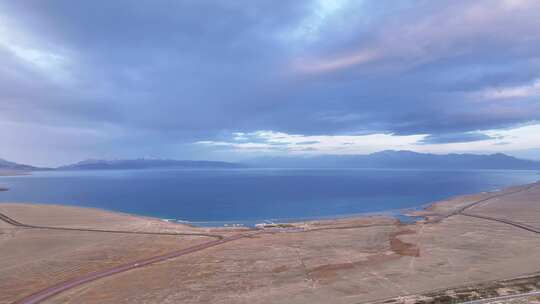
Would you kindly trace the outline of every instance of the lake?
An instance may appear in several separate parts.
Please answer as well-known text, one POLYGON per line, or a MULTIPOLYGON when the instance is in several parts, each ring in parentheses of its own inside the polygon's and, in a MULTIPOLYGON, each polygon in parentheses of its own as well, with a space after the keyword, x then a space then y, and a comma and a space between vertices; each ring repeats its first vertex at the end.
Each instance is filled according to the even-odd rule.
POLYGON ((8 187, 10 191, 0 192, 0 202, 28 202, 61 204, 92 207, 169 219, 188 221, 196 224, 217 226, 234 223, 251 225, 265 221, 315 219, 370 213, 394 213, 405 208, 418 207, 430 202, 456 195, 494 190, 509 186, 534 182, 540 179, 538 171, 488 170, 458 170, 454 171, 426 170, 334 169, 244 169, 184 170, 137 170, 36 172, 29 176, 0 177, 0 187, 8 187))

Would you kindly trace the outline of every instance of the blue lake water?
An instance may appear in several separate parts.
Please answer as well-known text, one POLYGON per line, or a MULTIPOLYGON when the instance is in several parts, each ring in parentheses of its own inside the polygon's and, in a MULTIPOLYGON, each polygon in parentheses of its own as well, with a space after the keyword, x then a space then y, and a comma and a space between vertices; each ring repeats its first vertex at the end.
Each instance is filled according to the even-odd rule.
POLYGON ((433 201, 461 194, 490 191, 513 185, 525 184, 539 180, 540 176, 538 171, 477 170, 435 171, 431 170, 309 169, 231 169, 225 170, 129 170, 105 171, 37 172, 30 176, 0 177, 0 187, 8 187, 10 191, 0 192, 0 202, 29 202, 62 204, 93 207, 169 219, 184 220, 203 225, 221 225, 225 223, 240 223, 248 225, 264 221, 309 219, 342 216, 366 213, 379 213, 420 206, 433 201))

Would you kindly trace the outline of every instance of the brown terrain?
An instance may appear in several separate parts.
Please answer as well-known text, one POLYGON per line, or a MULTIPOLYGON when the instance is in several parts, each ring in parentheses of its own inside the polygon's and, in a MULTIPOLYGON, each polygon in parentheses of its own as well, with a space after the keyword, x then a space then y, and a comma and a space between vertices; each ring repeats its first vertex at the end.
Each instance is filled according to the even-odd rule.
POLYGON ((165 222, 161 220, 91 209, 49 205, 17 204, 0 204, 0 214, 5 216, 0 226, 0 303, 76 303, 363 303, 458 303, 484 298, 494 298, 493 302, 470 302, 475 303, 536 303, 540 295, 533 292, 540 290, 540 183, 494 192, 462 196, 435 203, 427 209, 413 213, 426 218, 414 224, 402 224, 391 218, 379 216, 277 225, 251 230, 236 228, 204 229, 165 222), (67 288, 43 301, 33 302, 31 295, 55 285, 62 287, 64 281, 81 278, 115 268, 130 262, 133 267, 67 288), (140 265, 136 261, 171 253, 179 253, 140 265))

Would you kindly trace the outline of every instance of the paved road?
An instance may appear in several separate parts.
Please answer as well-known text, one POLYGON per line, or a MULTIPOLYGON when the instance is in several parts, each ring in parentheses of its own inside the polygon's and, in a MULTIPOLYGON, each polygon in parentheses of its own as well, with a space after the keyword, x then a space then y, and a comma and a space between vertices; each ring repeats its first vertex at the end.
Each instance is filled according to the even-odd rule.
POLYGON ((460 213, 466 210, 476 206, 483 202, 497 198, 506 196, 518 193, 527 191, 531 189, 536 186, 540 185, 540 183, 536 182, 526 186, 520 187, 519 189, 510 192, 506 191, 502 193, 491 196, 487 198, 476 201, 463 207, 462 208, 457 210, 457 213, 460 213))
POLYGON ((535 183, 523 188, 517 190, 512 192, 503 193, 498 195, 495 195, 485 199, 477 201, 458 210, 455 214, 482 219, 494 221, 506 224, 529 231, 535 233, 540 234, 540 229, 526 224, 502 218, 498 218, 476 214, 471 213, 466 211, 479 204, 496 198, 530 190, 532 188, 539 184, 535 183))
POLYGON ((253 235, 260 232, 259 230, 235 235, 234 236, 226 237, 219 235, 199 233, 171 233, 149 232, 126 231, 72 228, 30 225, 22 223, 4 214, 0 213, 0 220, 17 227, 36 229, 65 230, 70 231, 100 232, 105 233, 147 234, 158 235, 200 236, 217 238, 217 240, 212 241, 179 250, 162 255, 139 260, 121 265, 105 270, 92 273, 76 278, 59 283, 21 299, 13 304, 34 304, 39 303, 60 293, 92 281, 119 273, 149 265, 155 263, 178 257, 222 244, 253 235))
POLYGON ((510 225, 519 228, 532 232, 539 234, 540 234, 540 229, 537 228, 529 225, 505 219, 497 218, 486 216, 474 214, 466 213, 467 212, 463 212, 459 214, 461 215, 471 217, 488 220, 494 221, 510 225))
POLYGON ((436 213, 431 220, 426 221, 426 223, 434 223, 439 222, 443 220, 452 216, 459 215, 471 215, 465 211, 474 207, 482 203, 498 198, 527 191, 534 187, 539 185, 539 183, 534 183, 529 185, 510 192, 506 191, 502 193, 493 195, 473 202, 455 210, 449 213, 442 215, 436 216, 436 213))
POLYGON ((54 230, 73 231, 94 232, 110 233, 129 234, 155 235, 181 236, 197 236, 210 237, 222 240, 223 236, 214 234, 196 233, 186 233, 164 232, 155 232, 133 231, 107 230, 97 229, 75 228, 64 227, 44 226, 33 225, 21 223, 10 217, 4 214, 0 213, 0 220, 8 223, 14 226, 25 228, 41 229, 54 230))
POLYGON ((132 262, 122 265, 114 267, 110 269, 96 272, 77 278, 71 280, 65 281, 50 287, 19 300, 13 304, 37 304, 58 294, 65 291, 95 280, 130 270, 146 266, 155 263, 182 256, 191 253, 212 247, 252 235, 258 232, 253 232, 251 233, 240 234, 208 242, 162 255, 132 262))
MULTIPOLYGON (((496 198, 530 190, 532 188, 538 185, 538 183, 534 183, 526 187, 513 191, 491 196, 489 197, 475 202, 459 209, 447 216, 446 217, 454 215, 460 215, 482 219, 494 221, 506 224, 529 231, 535 233, 540 234, 540 229, 529 225, 513 221, 507 219, 497 218, 476 214, 472 214, 465 211, 480 204, 496 198)), ((498 301, 517 299, 526 297, 531 296, 540 295, 540 291, 533 291, 525 293, 513 295, 502 296, 486 299, 482 299, 464 302, 461 304, 485 304, 492 303, 498 301)))
MULTIPOLYGON (((110 269, 100 271, 88 274, 87 275, 62 282, 30 295, 17 301, 12 304, 36 304, 48 299, 60 293, 93 281, 119 273, 138 268, 162 261, 178 257, 219 245, 256 234, 261 233, 273 233, 276 231, 270 230, 266 231, 262 230, 256 230, 228 237, 224 237, 219 235, 195 233, 169 233, 147 232, 118 231, 112 230, 85 229, 43 226, 38 226, 21 223, 10 217, 4 214, 0 213, 0 219, 12 225, 25 228, 79 231, 116 233, 147 234, 166 235, 186 235, 205 236, 218 238, 219 239, 190 247, 159 256, 143 259, 114 267, 110 269)), ((380 226, 377 224, 372 225, 359 225, 340 227, 317 228, 312 230, 344 229, 361 228, 376 226, 380 226)), ((300 232, 310 232, 309 231, 297 231, 300 232)))
MULTIPOLYGON (((80 231, 117 233, 151 234, 166 235, 190 235, 214 237, 219 239, 183 249, 159 256, 153 257, 132 262, 105 270, 96 272, 77 278, 66 281, 50 287, 19 300, 13 304, 37 304, 62 292, 92 281, 126 271, 184 255, 250 236, 257 233, 261 233, 261 231, 239 234, 228 237, 223 237, 218 235, 194 233, 169 233, 147 232, 118 231, 110 230, 87 229, 54 227, 28 225, 19 222, 1 213, 0 214, 0 219, 15 226, 29 228, 80 231)), ((538 184, 534 184, 527 187, 511 192, 507 192, 491 196, 474 202, 453 212, 440 217, 431 222, 436 222, 454 215, 461 215, 481 218, 496 221, 537 233, 540 233, 536 228, 508 220, 494 218, 466 213, 465 210, 484 202, 495 198, 509 195, 528 190, 538 184)), ((487 302, 477 302, 473 301, 468 303, 472 304, 489 303, 487 302)), ((361 228, 357 226, 347 228, 361 228)), ((371 226, 367 225, 362 227, 371 226)))

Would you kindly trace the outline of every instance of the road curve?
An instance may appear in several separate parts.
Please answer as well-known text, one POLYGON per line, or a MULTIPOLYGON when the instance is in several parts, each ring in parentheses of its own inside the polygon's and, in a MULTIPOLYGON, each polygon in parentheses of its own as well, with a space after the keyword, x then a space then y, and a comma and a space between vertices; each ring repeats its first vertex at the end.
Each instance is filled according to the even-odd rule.
POLYGON ((540 229, 537 228, 529 225, 505 219, 497 218, 486 216, 461 212, 460 215, 471 217, 488 220, 494 221, 510 225, 519 228, 532 232, 539 234, 540 234, 540 229))
MULTIPOLYGON (((178 257, 246 237, 263 232, 259 230, 227 237, 218 235, 197 233, 170 233, 148 232, 123 231, 59 227, 39 226, 29 225, 21 223, 9 217, 4 214, 0 213, 0 219, 12 225, 20 227, 42 229, 80 231, 118 233, 145 234, 168 235, 189 235, 215 237, 217 240, 212 241, 179 250, 166 254, 136 261, 117 266, 110 269, 91 273, 84 276, 59 283, 14 302, 14 304, 34 304, 39 303, 60 293, 86 283, 119 273, 149 265, 155 263, 178 257)), ((443 219, 456 215, 461 215, 481 218, 493 220, 515 226, 536 233, 540 233, 536 228, 507 220, 493 218, 466 213, 465 210, 483 202, 499 197, 509 195, 528 190, 537 184, 537 183, 515 191, 498 194, 476 201, 449 214, 440 217, 429 222, 437 222, 443 219)), ((362 228, 357 226, 346 228, 362 228)), ((485 302, 470 302, 473 303, 487 303, 485 302)), ((372 225, 361 226, 368 227, 372 225)), ((334 228, 325 228, 328 229, 336 229, 334 228)))
POLYGON ((517 190, 508 192, 508 191, 492 195, 482 199, 473 202, 457 209, 449 213, 437 216, 432 219, 426 221, 426 223, 436 223, 453 216, 458 215, 470 215, 470 213, 466 213, 465 211, 474 207, 480 204, 494 199, 527 191, 534 187, 539 185, 539 181, 526 186, 521 187, 517 190))
POLYGON ((536 227, 507 219, 502 218, 498 218, 476 214, 473 214, 465 211, 467 210, 478 205, 478 204, 497 198, 504 196, 515 194, 521 192, 527 191, 534 187, 538 185, 538 183, 535 183, 519 189, 515 191, 504 193, 496 195, 480 200, 461 208, 452 214, 455 215, 459 215, 488 220, 506 224, 535 233, 540 234, 540 229, 536 227))
POLYGON ((196 236, 209 237, 219 239, 223 239, 223 236, 214 234, 198 233, 187 233, 165 232, 155 232, 133 231, 110 230, 83 228, 57 227, 51 226, 43 226, 33 225, 21 223, 10 217, 4 214, 0 213, 0 220, 17 227, 37 229, 57 230, 68 231, 96 232, 107 233, 130 234, 155 235, 180 236, 196 236))
POLYGON ((487 198, 476 201, 461 208, 456 211, 457 213, 461 213, 468 209, 474 207, 479 204, 493 199, 518 193, 527 191, 540 184, 540 182, 536 182, 522 187, 514 191, 509 192, 505 192, 491 196, 487 198))
POLYGON ((65 291, 81 285, 90 282, 112 275, 134 269, 146 266, 155 263, 178 257, 215 246, 253 235, 255 233, 245 233, 219 239, 179 250, 166 254, 154 257, 139 260, 114 267, 110 269, 91 273, 84 276, 59 283, 43 290, 16 301, 14 304, 37 304, 58 294, 65 291))
POLYGON ((216 238, 217 240, 211 241, 157 256, 135 261, 121 265, 105 270, 95 272, 76 278, 71 279, 54 285, 30 295, 13 303, 15 304, 30 304, 39 303, 60 293, 89 282, 115 274, 142 267, 155 263, 178 257, 239 239, 250 236, 261 231, 239 234, 228 237, 224 237, 220 235, 199 233, 173 233, 124 231, 77 228, 31 225, 22 223, 0 212, 0 220, 17 227, 35 229, 93 232, 110 233, 137 234, 163 235, 172 236, 199 236, 216 238))

